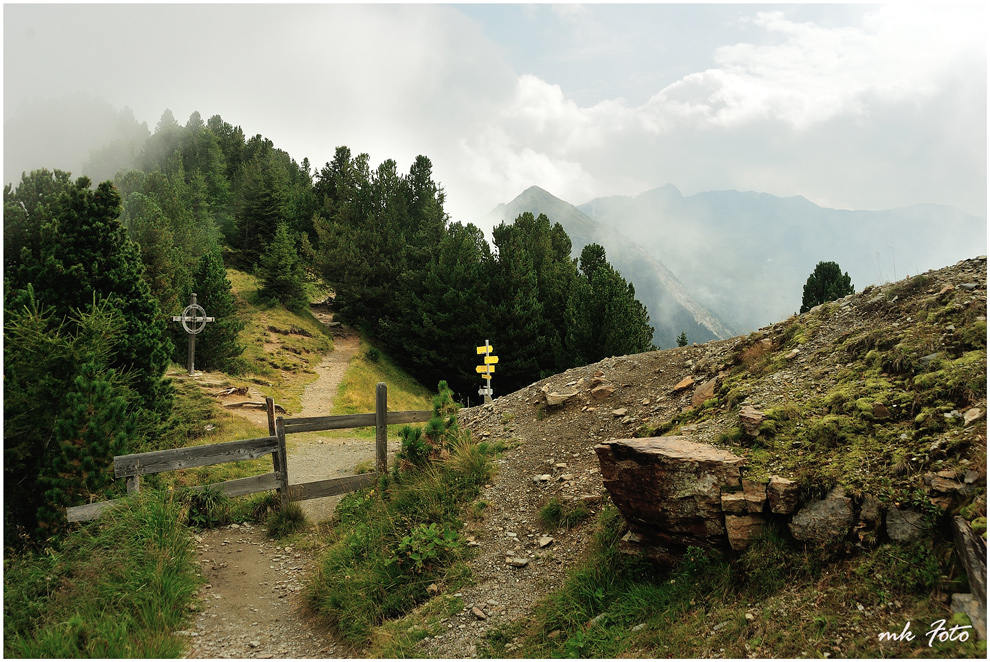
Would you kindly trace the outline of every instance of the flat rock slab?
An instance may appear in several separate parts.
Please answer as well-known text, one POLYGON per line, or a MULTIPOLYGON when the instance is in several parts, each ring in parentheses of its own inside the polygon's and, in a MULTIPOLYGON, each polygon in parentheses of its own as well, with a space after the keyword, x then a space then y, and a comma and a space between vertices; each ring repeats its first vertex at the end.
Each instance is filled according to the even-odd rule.
POLYGON ((594 447, 599 458, 604 485, 634 533, 646 544, 658 545, 673 549, 691 546, 715 547, 725 545, 726 535, 722 507, 722 487, 739 488, 741 484, 740 468, 746 459, 710 445, 693 441, 686 437, 676 436, 638 439, 619 439, 607 441, 594 447))

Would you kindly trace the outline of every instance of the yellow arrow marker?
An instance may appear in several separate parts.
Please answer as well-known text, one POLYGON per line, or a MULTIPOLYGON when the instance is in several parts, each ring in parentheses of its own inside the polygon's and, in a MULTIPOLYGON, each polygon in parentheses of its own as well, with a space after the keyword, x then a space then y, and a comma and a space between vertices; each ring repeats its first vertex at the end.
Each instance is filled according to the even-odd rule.
POLYGON ((487 345, 485 346, 477 347, 476 350, 477 350, 477 354, 484 354, 489 353, 493 351, 493 347, 491 345, 487 345))
POLYGON ((476 366, 476 372, 481 373, 487 373, 494 372, 496 366, 490 365, 484 365, 480 366, 476 366))
POLYGON ((486 356, 484 359, 484 363, 487 364, 497 364, 499 359, 498 360, 498 356, 486 356))
POLYGON ((484 379, 488 379, 489 380, 493 377, 489 374, 483 374, 480 376, 484 379))

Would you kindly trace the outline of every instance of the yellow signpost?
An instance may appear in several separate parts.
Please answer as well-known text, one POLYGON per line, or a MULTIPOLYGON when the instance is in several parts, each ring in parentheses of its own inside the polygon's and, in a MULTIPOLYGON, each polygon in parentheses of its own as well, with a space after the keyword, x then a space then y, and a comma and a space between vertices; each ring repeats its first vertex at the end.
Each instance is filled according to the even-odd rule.
POLYGON ((479 389, 479 395, 483 395, 485 404, 491 402, 492 391, 491 384, 492 374, 495 370, 495 366, 498 362, 498 357, 491 355, 493 348, 486 339, 485 344, 476 348, 477 354, 484 355, 483 365, 476 366, 476 371, 482 378, 486 380, 486 385, 479 389))

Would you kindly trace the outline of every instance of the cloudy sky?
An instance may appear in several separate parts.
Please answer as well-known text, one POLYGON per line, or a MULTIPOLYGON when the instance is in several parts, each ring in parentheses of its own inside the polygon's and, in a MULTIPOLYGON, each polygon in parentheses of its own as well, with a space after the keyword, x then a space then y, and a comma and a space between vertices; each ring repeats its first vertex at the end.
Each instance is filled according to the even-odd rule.
MULTIPOLYGON (((5 146, 13 143, 9 121, 39 101, 83 93, 131 110, 152 129, 167 107, 182 124, 193 110, 207 118, 217 113, 249 134, 261 133, 298 160, 322 166, 340 144, 370 155, 373 165, 391 157, 406 171, 417 153, 430 156, 454 220, 474 221, 534 183, 575 205, 603 195, 634 195, 670 182, 686 194, 730 188, 806 197, 824 207, 878 209, 928 202, 954 205, 972 214, 987 215, 987 12, 983 4, 901 5, 637 4, 633 5, 213 4, 3 5, 5 146)), ((34 153, 55 160, 40 138, 34 153)), ((45 162, 30 167, 77 167, 45 162)), ((20 175, 4 171, 5 182, 20 175)))

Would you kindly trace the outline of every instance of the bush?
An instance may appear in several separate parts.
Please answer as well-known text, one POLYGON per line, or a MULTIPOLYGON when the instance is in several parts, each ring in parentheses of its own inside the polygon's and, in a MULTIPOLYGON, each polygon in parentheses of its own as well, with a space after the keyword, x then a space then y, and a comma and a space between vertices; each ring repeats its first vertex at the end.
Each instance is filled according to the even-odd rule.
POLYGON ((464 581, 463 559, 468 551, 459 534, 461 511, 479 495, 482 486, 490 480, 494 470, 488 454, 457 427, 456 408, 443 381, 435 399, 433 424, 421 431, 410 428, 404 431, 403 462, 394 466, 392 473, 381 478, 375 488, 347 495, 338 504, 326 551, 307 589, 307 601, 319 613, 327 618, 333 632, 349 645, 364 645, 370 640, 372 629, 386 620, 402 616, 429 597, 428 585, 464 581))
POLYGON ((231 500, 218 486, 208 485, 200 490, 184 490, 184 499, 188 506, 186 521, 192 526, 202 529, 213 528, 229 524, 231 520, 231 500))

